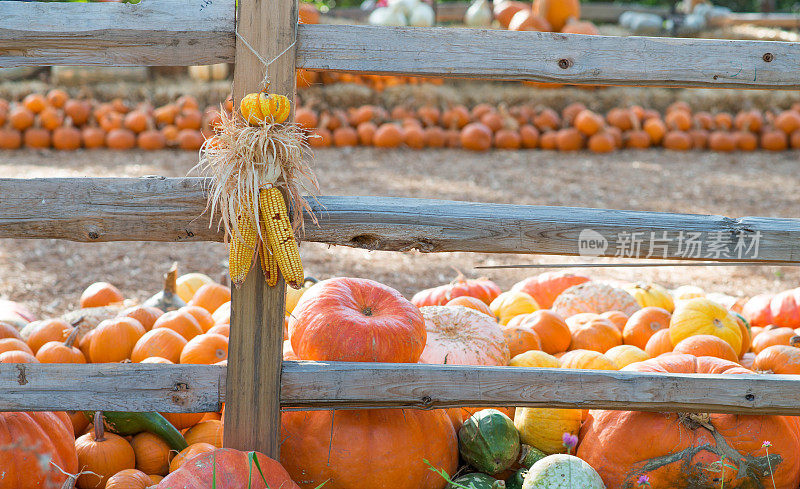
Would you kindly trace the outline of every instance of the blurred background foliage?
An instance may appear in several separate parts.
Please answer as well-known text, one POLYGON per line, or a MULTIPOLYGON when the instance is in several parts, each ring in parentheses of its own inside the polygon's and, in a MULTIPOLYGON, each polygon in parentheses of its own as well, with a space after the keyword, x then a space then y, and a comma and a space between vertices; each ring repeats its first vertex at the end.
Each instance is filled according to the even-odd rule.
MULTIPOLYGON (((796 0, 717 0, 712 2, 718 6, 727 7, 736 12, 758 12, 763 11, 786 12, 800 12, 800 2, 796 0)), ((363 0, 302 0, 316 5, 324 11, 338 7, 344 7, 348 8, 357 7, 361 4, 363 0)), ((669 7, 677 3, 677 0, 617 0, 613 3, 624 4, 629 3, 669 7)), ((105 1, 110 0, 13 0, 17 1, 49 1, 72 2, 105 1)), ((580 0, 585 3, 602 2, 608 2, 608 0, 580 0)), ((124 3, 139 3, 140 0, 120 0, 124 3)), ((439 2, 462 1, 465 0, 435 0, 439 2)), ((1 1, 12 1, 10 0, 0 0, 1 1)))

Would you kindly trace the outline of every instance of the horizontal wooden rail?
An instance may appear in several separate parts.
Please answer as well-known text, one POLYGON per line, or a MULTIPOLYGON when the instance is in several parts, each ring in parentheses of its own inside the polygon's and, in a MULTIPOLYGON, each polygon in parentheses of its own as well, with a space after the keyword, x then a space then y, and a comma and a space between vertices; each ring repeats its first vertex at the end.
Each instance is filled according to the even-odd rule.
MULTIPOLYGON (((299 25, 296 54, 298 68, 355 72, 495 79, 511 79, 576 84, 800 89, 800 43, 636 37, 617 37, 457 28, 401 28, 345 25, 299 25)), ((233 60, 235 44, 232 0, 161 0, 137 4, 0 2, 0 67, 31 65, 75 64, 123 66, 127 65, 204 64, 233 60)))
POLYGON ((0 364, 0 411, 33 410, 37 411, 58 410, 83 410, 185 412, 204 412, 220 410, 221 399, 225 390, 225 367, 199 365, 115 364, 104 364, 67 365, 59 364, 0 364))
POLYGON ((134 4, 108 3, 52 3, 0 1, 0 66, 93 65, 121 66, 142 65, 168 65, 173 66, 233 62, 235 42, 234 29, 234 0, 149 0, 134 4))
MULTIPOLYGON (((718 216, 582 208, 510 205, 383 197, 349 197, 327 196, 313 204, 320 226, 308 220, 302 240, 374 250, 439 252, 462 251, 472 252, 583 255, 635 258, 779 262, 800 262, 800 219, 751 217, 733 218, 718 216), (605 244, 586 241, 599 238, 607 240, 605 244)), ((0 238, 49 238, 88 242, 119 241, 220 241, 222 236, 215 227, 209 228, 204 180, 195 178, 90 178, 0 179, 0 238)))
POLYGON ((367 73, 387 73, 470 78, 512 79, 573 84, 625 85, 791 89, 800 88, 800 43, 644 37, 619 37, 574 35, 555 33, 467 29, 415 28, 329 25, 300 25, 298 31, 297 64, 299 68, 367 73))
MULTIPOLYGON (((585 370, 407 364, 386 364, 323 362, 283 362, 281 402, 282 409, 417 408, 440 408, 460 406, 517 406, 624 410, 800 415, 800 377, 767 375, 693 375, 585 370)), ((105 364, 73 365, 23 364, 0 364, 0 411, 29 410, 104 410, 186 412, 215 411, 224 400, 226 367, 191 365, 105 364)))

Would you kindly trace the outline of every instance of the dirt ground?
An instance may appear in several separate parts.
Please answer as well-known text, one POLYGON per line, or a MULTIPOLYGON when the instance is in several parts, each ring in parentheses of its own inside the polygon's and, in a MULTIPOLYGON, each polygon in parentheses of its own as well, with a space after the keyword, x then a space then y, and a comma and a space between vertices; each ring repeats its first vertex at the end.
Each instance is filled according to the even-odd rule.
MULTIPOLYGON (((766 154, 671 153, 658 150, 642 152, 626 151, 602 156, 586 153, 567 154, 541 151, 474 153, 450 150, 417 152, 410 150, 380 151, 370 148, 318 151, 314 165, 325 195, 377 195, 419 197, 486 202, 600 207, 627 209, 721 214, 733 217, 750 216, 797 217, 800 201, 797 153, 766 154)), ((222 243, 108 243, 86 244, 52 240, 4 240, 0 240, 0 297, 21 301, 44 317, 74 308, 82 290, 93 281, 105 280, 116 284, 129 297, 142 300, 158 289, 161 276, 173 261, 179 261, 182 271, 201 271, 217 279, 225 272, 226 252, 222 243)), ((579 262, 580 258, 454 253, 435 254, 375 252, 304 243, 301 250, 308 273, 321 278, 343 275, 373 278, 396 288, 409 297, 417 290, 450 281, 457 268, 469 276, 487 275, 505 288, 534 272, 523 270, 480 271, 473 268, 482 264, 552 263, 579 262)), ((153 153, 97 151, 75 153, 20 151, 0 153, 0 177, 185 175, 197 160, 194 153, 167 151, 153 153)), ((793 267, 762 266, 756 267, 719 267, 608 269, 576 269, 593 277, 653 281, 669 287, 693 283, 708 290, 746 296, 798 286, 800 271, 793 267)))

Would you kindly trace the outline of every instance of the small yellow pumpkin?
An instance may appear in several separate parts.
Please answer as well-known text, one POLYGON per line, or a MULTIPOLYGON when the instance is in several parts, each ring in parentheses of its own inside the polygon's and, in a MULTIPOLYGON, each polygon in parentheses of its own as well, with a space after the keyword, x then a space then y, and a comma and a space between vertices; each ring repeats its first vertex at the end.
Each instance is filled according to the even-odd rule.
POLYGON ((605 352, 605 356, 611 360, 621 369, 630 364, 646 360, 647 360, 651 357, 643 350, 633 345, 620 345, 612 348, 605 352))
POLYGON ((317 279, 310 277, 306 277, 303 285, 299 290, 288 286, 286 287, 285 308, 285 314, 290 315, 296 306, 303 294, 312 286, 317 282, 317 279))
POLYGON ((528 314, 536 311, 540 309, 535 299, 530 295, 524 292, 518 291, 510 291, 502 293, 492 301, 489 307, 492 312, 497 318, 500 325, 506 325, 514 317, 523 314, 528 314))
POLYGON ((519 407, 515 409, 514 424, 520 434, 520 441, 538 449, 547 454, 563 453, 567 451, 563 443, 563 433, 569 433, 577 436, 581 423, 583 414, 581 409, 528 408, 519 407))
POLYGON ((681 341, 691 336, 705 334, 716 336, 727 342, 735 352, 741 351, 742 341, 742 332, 735 319, 724 306, 705 298, 693 298, 679 303, 671 319, 668 331, 671 343, 674 347, 681 341))
POLYGON ((624 290, 631 294, 641 307, 659 307, 666 310, 671 313, 674 311, 674 303, 672 298, 668 291, 659 285, 655 284, 636 283, 624 287, 624 290))
POLYGON ((184 274, 177 278, 176 283, 176 293, 183 301, 188 303, 192 298, 197 290, 202 286, 214 282, 211 278, 206 275, 201 273, 194 272, 192 273, 184 274))
POLYGON ((252 125, 260 125, 266 121, 279 124, 287 120, 291 111, 291 103, 287 97, 282 95, 261 92, 259 93, 251 93, 244 96, 240 103, 240 110, 245 120, 252 125))
POLYGON ((543 368, 559 368, 559 359, 554 356, 539 350, 531 350, 515 356, 510 361, 508 365, 518 367, 543 368))

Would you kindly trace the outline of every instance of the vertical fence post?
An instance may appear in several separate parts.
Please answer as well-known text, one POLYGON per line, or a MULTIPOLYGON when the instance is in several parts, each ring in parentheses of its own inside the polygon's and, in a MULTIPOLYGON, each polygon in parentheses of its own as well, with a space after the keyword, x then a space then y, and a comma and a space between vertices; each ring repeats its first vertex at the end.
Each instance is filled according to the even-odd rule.
MULTIPOLYGON (((233 290, 231 313, 231 327, 227 377, 224 440, 225 446, 242 450, 257 450, 277 459, 279 455, 280 433, 280 381, 282 354, 285 287, 282 277, 275 287, 267 287, 259 264, 255 264, 242 286, 233 290)), ((298 15, 298 0, 239 0, 237 23, 238 33, 267 61, 271 60, 291 45, 295 38, 298 15)), ((238 102, 244 94, 257 91, 267 69, 241 40, 237 38, 234 74, 234 98, 238 102)), ((269 67, 270 92, 284 94, 294 101, 295 83, 295 48, 287 51, 269 67)))

